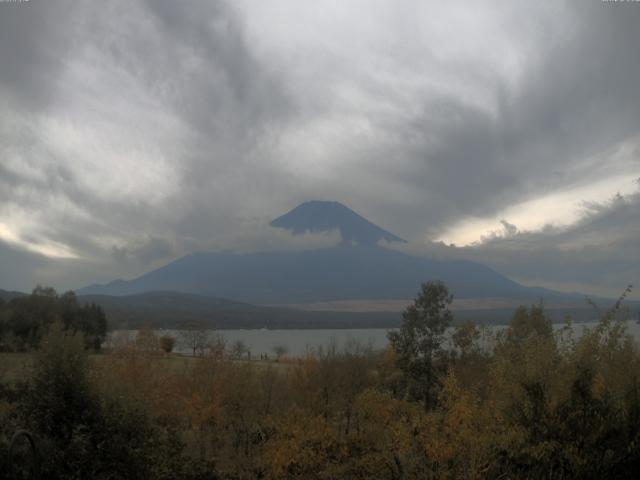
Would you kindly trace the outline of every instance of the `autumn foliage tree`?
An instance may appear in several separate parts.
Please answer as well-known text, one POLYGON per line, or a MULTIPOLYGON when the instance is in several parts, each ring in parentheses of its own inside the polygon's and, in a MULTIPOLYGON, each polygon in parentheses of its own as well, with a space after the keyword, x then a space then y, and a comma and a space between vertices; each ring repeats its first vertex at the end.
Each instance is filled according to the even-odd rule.
POLYGON ((618 306, 587 329, 569 322, 557 329, 541 304, 516 309, 509 325, 492 334, 470 323, 459 324, 452 332, 452 347, 445 340, 445 330, 451 319, 451 297, 442 283, 425 284, 414 304, 405 312, 403 325, 382 352, 355 341, 331 344, 285 362, 253 362, 218 354, 225 348, 208 348, 196 357, 148 354, 157 342, 149 331, 141 333, 140 342, 126 342, 101 355, 88 355, 82 336, 58 322, 41 340, 38 354, 23 384, 13 385, 0 378, 0 447, 8 444, 6 425, 28 427, 38 436, 46 478, 145 478, 201 480, 226 479, 435 479, 538 478, 561 479, 635 478, 640 464, 640 348, 627 331, 625 311, 618 306))

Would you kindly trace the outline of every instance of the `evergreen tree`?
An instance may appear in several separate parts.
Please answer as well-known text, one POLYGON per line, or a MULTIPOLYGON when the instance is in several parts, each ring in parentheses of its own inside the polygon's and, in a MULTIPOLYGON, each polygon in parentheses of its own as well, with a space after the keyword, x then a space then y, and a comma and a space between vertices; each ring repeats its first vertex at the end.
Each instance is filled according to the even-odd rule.
POLYGON ((405 374, 409 395, 422 401, 426 410, 433 405, 435 397, 433 390, 437 383, 437 374, 436 361, 441 351, 441 346, 445 331, 451 323, 453 317, 449 307, 453 299, 444 283, 435 280, 423 284, 419 293, 413 304, 404 311, 402 327, 397 331, 387 334, 391 344, 397 355, 398 365, 405 374))

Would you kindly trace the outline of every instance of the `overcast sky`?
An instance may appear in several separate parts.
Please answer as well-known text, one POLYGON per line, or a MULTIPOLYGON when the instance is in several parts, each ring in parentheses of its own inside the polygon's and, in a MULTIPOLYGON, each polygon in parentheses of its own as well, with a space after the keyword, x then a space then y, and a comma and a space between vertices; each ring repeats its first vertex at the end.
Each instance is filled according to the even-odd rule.
POLYGON ((65 289, 108 280, 133 277, 190 251, 306 248, 333 244, 336 236, 292 238, 267 226, 270 220, 308 199, 337 200, 410 242, 405 248, 416 254, 481 261, 523 284, 612 295, 640 279, 640 3, 588 1, 558 2, 295 1, 109 1, 33 0, 19 3, 0 3, 0 288, 29 290, 38 282, 65 289))

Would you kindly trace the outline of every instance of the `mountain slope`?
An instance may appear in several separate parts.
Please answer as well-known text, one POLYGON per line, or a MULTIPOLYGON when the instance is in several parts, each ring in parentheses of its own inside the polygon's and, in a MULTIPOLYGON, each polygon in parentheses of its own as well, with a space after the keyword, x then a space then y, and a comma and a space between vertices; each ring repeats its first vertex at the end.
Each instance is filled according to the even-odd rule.
POLYGON ((337 247, 328 249, 292 252, 273 252, 246 254, 218 253, 201 253, 191 254, 131 281, 118 281, 102 286, 96 285, 79 290, 80 294, 126 295, 158 290, 168 290, 212 296, 259 304, 276 304, 351 299, 398 299, 413 298, 421 283, 431 279, 439 279, 445 282, 456 297, 510 297, 527 293, 527 289, 485 266, 467 261, 438 261, 415 257, 379 247, 337 247))
POLYGON ((339 230, 344 243, 366 246, 376 245, 380 240, 407 243, 403 239, 377 226, 339 202, 315 201, 308 201, 298 206, 289 212, 277 218, 271 222, 271 226, 286 229, 295 234, 301 234, 307 232, 326 232, 334 230, 339 230))
POLYGON ((375 225, 338 202, 311 201, 302 204, 272 222, 272 226, 286 229, 294 234, 339 230, 344 242, 338 247, 308 251, 267 252, 247 254, 223 253, 196 253, 188 255, 130 281, 117 280, 105 285, 93 285, 80 290, 79 294, 131 295, 154 291, 172 291, 227 299, 254 304, 290 304, 344 300, 413 299, 421 284, 429 280, 443 280, 457 299, 500 298, 516 299, 525 303, 541 299, 559 302, 582 300, 580 295, 569 295, 536 288, 527 288, 483 265, 465 260, 441 261, 412 256, 378 246, 379 241, 404 242, 401 238, 375 225))

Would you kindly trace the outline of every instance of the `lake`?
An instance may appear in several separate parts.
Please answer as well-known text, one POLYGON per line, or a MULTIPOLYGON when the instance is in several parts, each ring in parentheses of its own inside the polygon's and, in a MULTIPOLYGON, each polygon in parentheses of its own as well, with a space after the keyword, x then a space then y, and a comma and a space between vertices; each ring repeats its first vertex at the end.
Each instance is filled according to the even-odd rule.
MULTIPOLYGON (((238 341, 242 341, 250 351, 252 356, 259 356, 263 354, 273 355, 273 347, 278 346, 285 346, 288 356, 302 356, 319 348, 326 348, 333 344, 340 351, 348 345, 370 346, 376 350, 384 349, 387 344, 387 332, 391 329, 306 329, 302 330, 290 329, 273 330, 261 329, 239 330, 218 330, 209 332, 211 339, 217 334, 222 335, 228 348, 238 341)), ((156 330, 157 335, 168 335, 176 337, 178 341, 174 351, 181 353, 190 353, 189 348, 181 342, 181 332, 177 330, 156 330)), ((636 340, 640 342, 640 325, 635 321, 627 321, 628 330, 636 340)), ((584 328, 593 328, 598 322, 593 322, 575 323, 573 327, 575 334, 580 335, 584 328)), ((113 331, 112 336, 124 335, 134 339, 137 330, 113 331)), ((486 326, 487 332, 486 336, 507 328, 503 325, 486 326)), ((561 329, 565 324, 554 324, 554 329, 561 329)))

